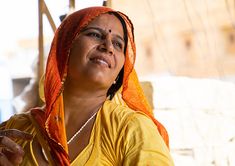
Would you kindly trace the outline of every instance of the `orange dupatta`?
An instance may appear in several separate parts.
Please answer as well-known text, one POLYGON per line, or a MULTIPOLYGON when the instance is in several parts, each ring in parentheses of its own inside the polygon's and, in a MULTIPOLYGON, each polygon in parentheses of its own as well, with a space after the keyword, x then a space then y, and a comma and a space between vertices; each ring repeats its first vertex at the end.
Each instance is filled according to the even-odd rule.
POLYGON ((128 17, 122 13, 106 7, 92 7, 83 9, 73 13, 65 19, 55 33, 55 35, 51 47, 47 62, 44 85, 45 107, 43 111, 36 108, 30 112, 39 125, 48 143, 52 157, 56 160, 56 164, 63 165, 70 165, 65 127, 64 120, 64 113, 63 98, 62 94, 63 90, 63 84, 67 75, 67 69, 70 49, 73 41, 82 29, 91 21, 99 15, 110 12, 114 12, 120 15, 125 22, 127 30, 127 38, 128 38, 125 56, 124 72, 122 97, 126 104, 132 109, 136 111, 142 111, 151 118, 156 125, 167 146, 169 145, 168 135, 166 130, 153 116, 150 112, 151 109, 140 86, 136 73, 133 66, 136 58, 136 52, 134 39, 133 26, 128 17))

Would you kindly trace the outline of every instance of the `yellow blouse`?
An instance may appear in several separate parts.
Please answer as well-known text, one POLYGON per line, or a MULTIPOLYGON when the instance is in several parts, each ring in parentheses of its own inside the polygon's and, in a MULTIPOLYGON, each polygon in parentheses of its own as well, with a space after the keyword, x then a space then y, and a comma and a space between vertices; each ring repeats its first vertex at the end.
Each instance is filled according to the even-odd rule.
MULTIPOLYGON (((166 166, 170 166, 174 165, 168 149, 165 144, 152 120, 142 113, 134 111, 125 106, 119 105, 107 99, 97 114, 88 145, 76 158, 71 164, 71 166, 93 166, 100 165, 104 166, 121 165, 127 166, 134 165, 143 165, 166 166)), ((31 133, 40 140, 40 136, 36 131, 36 127, 25 114, 14 115, 9 121, 1 125, 5 128, 16 128, 31 133)), ((40 165, 35 159, 32 148, 32 142, 18 141, 19 144, 24 147, 26 153, 22 165, 40 165)), ((46 156, 50 159, 52 156, 46 156)), ((41 146, 45 147, 45 144, 41 146)))

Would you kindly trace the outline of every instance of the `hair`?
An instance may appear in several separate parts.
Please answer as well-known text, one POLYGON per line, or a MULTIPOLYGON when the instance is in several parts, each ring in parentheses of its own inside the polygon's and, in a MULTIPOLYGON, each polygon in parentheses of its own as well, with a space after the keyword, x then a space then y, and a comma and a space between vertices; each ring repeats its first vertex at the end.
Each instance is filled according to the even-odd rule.
MULTIPOLYGON (((124 70, 124 66, 123 66, 118 75, 115 81, 116 81, 116 83, 111 85, 112 86, 108 89, 107 96, 111 96, 110 97, 111 100, 115 94, 122 85, 123 81, 124 70)), ((125 44, 124 49, 124 54, 126 54, 127 44, 128 40, 127 33, 127 29, 126 24, 122 17, 116 12, 109 12, 107 13, 112 14, 117 17, 120 21, 122 25, 124 33, 124 40, 125 44)))

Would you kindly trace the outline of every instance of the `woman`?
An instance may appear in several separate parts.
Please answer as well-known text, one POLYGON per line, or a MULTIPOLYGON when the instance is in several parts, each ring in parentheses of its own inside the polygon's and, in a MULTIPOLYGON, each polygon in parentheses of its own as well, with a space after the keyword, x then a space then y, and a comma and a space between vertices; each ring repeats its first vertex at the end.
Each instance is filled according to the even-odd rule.
MULTIPOLYGON (((133 27, 131 22, 128 17, 121 13, 105 7, 91 7, 76 12, 68 16, 62 23, 56 32, 51 47, 47 63, 44 85, 44 90, 45 106, 42 108, 33 108, 30 113, 13 116, 10 120, 2 124, 2 130, 9 131, 6 129, 18 129, 13 136, 17 135, 20 139, 15 140, 23 149, 25 154, 23 158, 23 153, 19 146, 10 146, 11 151, 11 155, 3 149, 0 156, 0 160, 8 160, 8 162, 25 165, 123 165, 173 165, 167 146, 168 144, 168 138, 167 133, 163 126, 149 113, 150 109, 141 89, 133 67, 135 59, 135 49, 133 27), (32 139, 27 135, 19 131, 26 132, 32 134, 32 139), (31 139, 27 142, 25 139, 31 139)), ((9 146, 10 143, 6 143, 8 139, 5 138, 4 146, 9 146)))

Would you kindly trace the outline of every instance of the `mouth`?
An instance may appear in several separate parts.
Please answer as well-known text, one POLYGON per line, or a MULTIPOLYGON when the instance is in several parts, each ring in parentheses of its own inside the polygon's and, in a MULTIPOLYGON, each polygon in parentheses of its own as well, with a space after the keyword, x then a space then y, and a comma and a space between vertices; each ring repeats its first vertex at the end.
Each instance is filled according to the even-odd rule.
POLYGON ((106 67, 111 68, 111 63, 109 59, 103 56, 96 56, 91 58, 90 57, 90 61, 92 61, 94 63, 99 64, 106 67))

